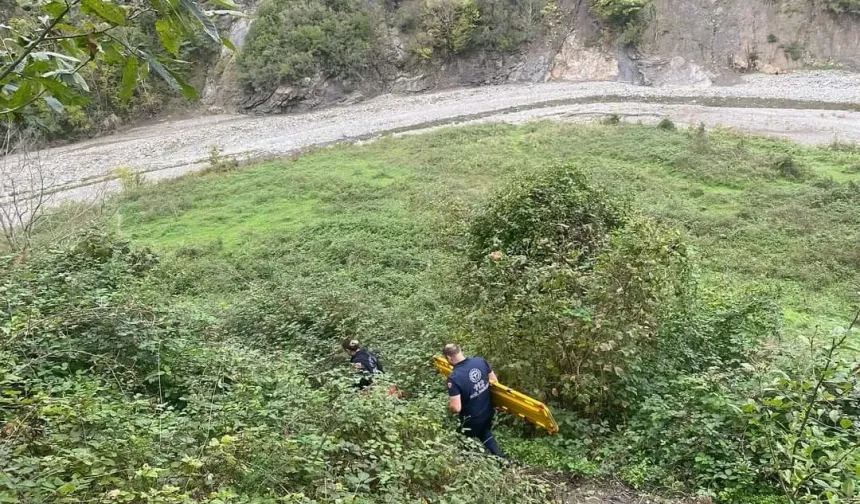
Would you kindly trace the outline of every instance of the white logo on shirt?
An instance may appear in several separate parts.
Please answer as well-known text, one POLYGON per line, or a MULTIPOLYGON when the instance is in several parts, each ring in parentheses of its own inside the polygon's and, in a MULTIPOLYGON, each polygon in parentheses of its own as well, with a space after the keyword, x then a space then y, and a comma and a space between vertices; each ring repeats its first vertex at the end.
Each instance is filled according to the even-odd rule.
POLYGON ((469 378, 472 383, 478 383, 482 378, 482 374, 480 370, 476 368, 473 368, 473 369, 469 371, 469 378))

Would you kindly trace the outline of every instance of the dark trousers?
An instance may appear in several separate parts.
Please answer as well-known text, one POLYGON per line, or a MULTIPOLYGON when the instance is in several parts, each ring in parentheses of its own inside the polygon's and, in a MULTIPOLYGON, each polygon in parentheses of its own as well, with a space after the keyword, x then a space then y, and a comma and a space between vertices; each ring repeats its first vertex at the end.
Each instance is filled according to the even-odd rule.
POLYGON ((484 421, 475 422, 473 419, 466 419, 461 422, 461 432, 468 437, 476 438, 481 441, 487 451, 496 456, 502 458, 506 458, 494 437, 492 430, 492 416, 484 421))

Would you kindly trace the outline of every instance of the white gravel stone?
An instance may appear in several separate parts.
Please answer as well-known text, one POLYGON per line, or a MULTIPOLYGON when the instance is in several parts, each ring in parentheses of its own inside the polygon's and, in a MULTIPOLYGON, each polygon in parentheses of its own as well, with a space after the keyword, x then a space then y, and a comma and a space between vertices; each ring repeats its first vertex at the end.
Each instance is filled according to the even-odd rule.
POLYGON ((754 133, 790 138, 806 143, 826 143, 834 140, 860 142, 860 113, 849 111, 860 109, 860 75, 826 70, 779 75, 749 74, 737 85, 722 87, 640 87, 612 82, 511 85, 450 90, 427 94, 403 96, 386 95, 357 104, 294 115, 260 116, 221 114, 181 120, 167 120, 105 137, 41 151, 40 157, 54 196, 52 203, 100 196, 116 187, 111 173, 121 166, 145 172, 149 181, 175 177, 203 167, 211 145, 220 146, 223 154, 241 159, 265 158, 292 154, 308 147, 369 138, 381 134, 433 128, 440 125, 498 121, 519 123, 539 119, 579 121, 614 113, 647 123, 667 116, 680 123, 733 127, 754 133))

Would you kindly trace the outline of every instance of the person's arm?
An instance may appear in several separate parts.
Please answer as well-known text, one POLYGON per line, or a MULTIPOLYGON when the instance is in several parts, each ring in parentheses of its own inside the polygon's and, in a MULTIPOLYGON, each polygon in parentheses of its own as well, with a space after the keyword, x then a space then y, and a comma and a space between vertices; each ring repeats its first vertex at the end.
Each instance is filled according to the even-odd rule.
POLYGON ((461 398, 460 394, 455 396, 449 396, 449 409, 452 413, 457 414, 461 413, 462 407, 461 398))
POLYGON ((491 365, 485 360, 483 361, 487 364, 488 374, 488 378, 491 384, 492 383, 497 383, 498 381, 497 377, 491 365))
POLYGON ((462 410, 461 392, 458 386, 453 380, 449 379, 447 383, 448 390, 449 396, 449 409, 452 413, 459 414, 462 410))

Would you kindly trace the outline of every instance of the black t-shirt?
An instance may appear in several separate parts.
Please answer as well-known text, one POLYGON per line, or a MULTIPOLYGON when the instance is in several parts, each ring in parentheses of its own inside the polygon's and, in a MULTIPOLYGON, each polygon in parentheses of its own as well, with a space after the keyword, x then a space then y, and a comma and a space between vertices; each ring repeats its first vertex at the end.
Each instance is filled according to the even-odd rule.
POLYGON ((490 390, 489 375, 493 370, 487 361, 479 357, 473 357, 464 360, 455 365, 447 381, 449 397, 460 395, 462 408, 459 416, 465 421, 480 423, 489 420, 493 415, 493 408, 490 390))

